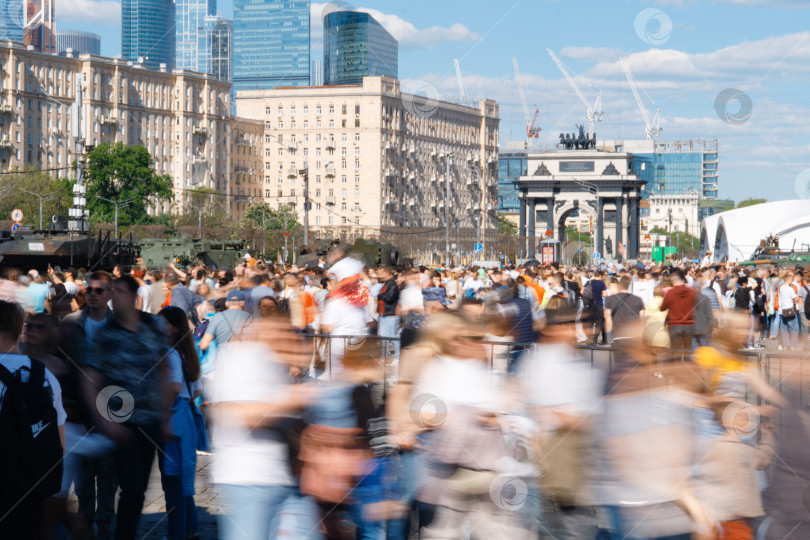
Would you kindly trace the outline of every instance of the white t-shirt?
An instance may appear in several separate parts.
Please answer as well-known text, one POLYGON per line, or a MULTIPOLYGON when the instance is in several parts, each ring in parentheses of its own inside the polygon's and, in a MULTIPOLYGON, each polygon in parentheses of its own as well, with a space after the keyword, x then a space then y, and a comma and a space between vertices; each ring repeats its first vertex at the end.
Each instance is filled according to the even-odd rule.
POLYGON ((139 286, 137 291, 137 295, 142 298, 142 306, 141 311, 150 312, 149 307, 149 286, 145 284, 139 286))
POLYGON ((363 307, 358 308, 350 304, 342 298, 327 299, 323 312, 320 317, 320 322, 321 326, 327 326, 331 327, 330 334, 344 336, 367 335, 369 331, 368 323, 372 321, 363 307))
POLYGON ((422 414, 428 409, 437 413, 451 413, 460 406, 469 406, 489 410, 497 410, 499 401, 496 379, 492 377, 486 365, 474 359, 461 359, 438 356, 423 369, 414 385, 413 399, 410 405, 412 412, 422 414))
MULTIPOLYGON (((269 428, 250 428, 246 426, 221 424, 216 426, 214 441, 216 457, 213 464, 213 474, 215 483, 239 485, 295 485, 289 469, 287 444, 282 430, 269 428)), ((227 402, 242 402, 263 403, 284 395, 288 380, 287 370, 269 347, 261 343, 233 342, 221 352, 217 362, 217 376, 214 383, 213 401, 218 403, 227 402)))
POLYGON ((795 306, 793 300, 799 296, 788 283, 784 283, 778 288, 779 300, 779 304, 780 310, 788 309, 795 306))
POLYGON ((655 284, 649 281, 636 281, 631 284, 631 293, 641 299, 645 305, 653 300, 655 284))
POLYGON ((91 317, 87 316, 84 323, 84 328, 87 338, 87 342, 90 343, 92 342, 98 330, 105 326, 108 319, 105 317, 98 321, 93 320, 91 317))
MULTIPOLYGON (((177 350, 173 348, 168 352, 167 358, 170 370, 170 383, 179 383, 181 386, 181 390, 179 396, 184 399, 188 399, 192 398, 189 394, 182 368, 182 360, 177 350)), ((199 390, 202 390, 202 381, 201 378, 190 384, 192 392, 199 390)))
MULTIPOLYGON (((60 385, 57 378, 45 367, 45 380, 42 387, 50 387, 52 390, 52 402, 57 414, 57 421, 58 425, 64 425, 66 418, 66 414, 62 402, 60 385)), ((17 354, 2 354, 0 357, 0 363, 9 371, 14 374, 23 367, 31 368, 31 362, 28 356, 17 354)), ((2 408, 2 398, 5 396, 6 386, 0 381, 0 408, 2 408)), ((21 376, 22 383, 27 383, 29 379, 29 370, 23 370, 21 376)))
POLYGON ((400 292, 399 304, 400 308, 403 313, 414 310, 419 311, 424 310, 424 300, 421 288, 415 285, 409 285, 400 292))

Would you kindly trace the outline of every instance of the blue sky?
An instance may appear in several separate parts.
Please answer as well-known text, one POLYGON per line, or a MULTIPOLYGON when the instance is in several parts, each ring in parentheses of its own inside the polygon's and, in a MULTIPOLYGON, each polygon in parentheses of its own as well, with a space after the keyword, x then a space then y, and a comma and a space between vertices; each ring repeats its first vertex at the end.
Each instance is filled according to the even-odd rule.
MULTIPOLYGON (((810 174, 810 0, 682 0, 612 1, 510 0, 500 3, 451 0, 355 1, 354 7, 372 12, 400 42, 399 73, 404 85, 427 85, 436 96, 458 96, 453 60, 459 58, 467 94, 495 98, 501 106, 501 142, 522 140, 525 123, 510 56, 518 57, 531 108, 540 108, 541 143, 553 144, 560 132, 574 131, 574 123, 583 123, 586 111, 544 49, 553 49, 574 75, 588 101, 601 91, 604 120, 595 128, 600 139, 644 138, 644 123, 617 59, 626 57, 650 114, 661 108, 662 140, 718 138, 720 146, 720 197, 740 200, 751 196, 776 200, 808 196, 805 181, 810 174), (721 96, 739 96, 725 102, 721 96)), ((102 54, 120 55, 120 4, 114 0, 72 0, 57 4, 57 22, 60 28, 84 29, 102 33, 102 54)), ((313 56, 320 53, 320 16, 325 4, 312 2, 313 56)), ((220 15, 231 16, 233 0, 219 0, 220 15)))

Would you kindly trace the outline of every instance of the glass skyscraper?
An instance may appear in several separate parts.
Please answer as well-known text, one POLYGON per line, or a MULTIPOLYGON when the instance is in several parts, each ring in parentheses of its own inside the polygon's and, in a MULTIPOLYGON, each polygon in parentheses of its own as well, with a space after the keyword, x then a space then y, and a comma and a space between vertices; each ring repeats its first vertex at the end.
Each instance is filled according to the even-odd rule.
POLYGON ((0 40, 7 41, 13 41, 19 43, 23 43, 24 0, 0 0, 0 40))
POLYGON ((632 152, 632 166, 636 175, 647 182, 643 193, 646 200, 651 194, 666 195, 681 195, 691 193, 697 193, 702 200, 713 200, 718 198, 718 145, 716 140, 691 140, 668 143, 657 143, 654 152, 632 152))
POLYGON ((205 42, 202 48, 205 50, 207 60, 204 71, 213 75, 219 80, 232 82, 233 74, 233 21, 216 17, 207 17, 205 21, 205 42))
POLYGON ((329 85, 362 84, 362 77, 388 75, 398 78, 398 42, 370 15, 366 13, 339 10, 327 14, 324 18, 324 84, 329 85))
POLYGON ((520 204, 518 196, 517 182, 521 176, 527 176, 528 160, 526 151, 508 151, 499 153, 498 196, 498 211, 501 213, 519 213, 520 209, 520 204))
POLYGON ((89 32, 74 30, 67 30, 65 31, 58 31, 56 35, 57 53, 63 56, 67 49, 72 49, 74 55, 86 54, 97 55, 101 55, 101 39, 100 35, 89 32))
POLYGON ((161 63, 165 64, 170 71, 175 65, 175 5, 173 0, 122 0, 122 59, 138 63, 141 58, 144 65, 152 69, 158 69, 161 63))
POLYGON ((233 83, 235 91, 244 90, 267 89, 283 86, 308 86, 310 77, 310 0, 234 0, 234 32, 233 83))
POLYGON ((208 71, 208 52, 205 47, 200 45, 206 43, 205 34, 205 21, 207 17, 216 15, 216 0, 176 0, 175 7, 176 31, 176 52, 175 67, 204 73, 208 71))

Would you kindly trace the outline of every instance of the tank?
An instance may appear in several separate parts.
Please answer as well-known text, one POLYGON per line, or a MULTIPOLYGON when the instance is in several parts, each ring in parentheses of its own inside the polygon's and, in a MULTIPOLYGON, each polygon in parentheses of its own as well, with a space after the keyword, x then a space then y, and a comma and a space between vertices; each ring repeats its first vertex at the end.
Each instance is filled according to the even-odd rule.
POLYGON ((34 232, 31 227, 21 226, 13 236, 7 231, 0 232, 0 266, 17 268, 25 270, 34 269, 41 272, 46 272, 48 267, 82 267, 88 270, 110 270, 117 264, 132 265, 136 262, 138 255, 138 246, 131 238, 125 239, 112 237, 109 231, 95 235, 79 232, 73 234, 54 228, 47 232, 34 232))
MULTIPOLYGON (((390 244, 382 244, 373 240, 357 239, 354 243, 346 246, 349 253, 363 262, 363 264, 369 267, 384 265, 394 267, 405 263, 405 259, 400 254, 396 247, 390 244)), ((324 240, 317 242, 314 246, 314 251, 308 250, 296 258, 296 265, 300 267, 317 265, 319 256, 325 256, 332 247, 341 244, 324 240)))
POLYGON ((184 266, 200 264, 216 269, 234 268, 239 263, 244 252, 244 241, 207 241, 181 236, 166 239, 144 239, 140 241, 140 254, 144 264, 150 269, 164 268, 171 262, 175 264, 184 266))

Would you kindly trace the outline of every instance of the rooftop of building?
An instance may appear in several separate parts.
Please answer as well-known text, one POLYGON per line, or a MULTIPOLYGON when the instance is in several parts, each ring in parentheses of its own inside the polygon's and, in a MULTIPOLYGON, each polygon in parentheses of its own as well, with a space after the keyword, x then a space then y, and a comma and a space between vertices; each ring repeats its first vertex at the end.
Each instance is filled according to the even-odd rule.
MULTIPOLYGON (((421 95, 402 92, 399 79, 386 75, 376 76, 364 77, 362 85, 338 85, 306 86, 298 87, 294 86, 278 87, 271 89, 249 90, 239 90, 236 94, 236 99, 251 99, 310 96, 314 97, 323 96, 378 94, 398 97, 405 101, 410 101, 418 111, 427 111, 431 108, 436 108, 439 104, 445 109, 455 110, 469 114, 479 114, 483 111, 486 116, 497 118, 499 114, 498 104, 495 100, 484 98, 473 104, 460 104, 438 95, 421 95)), ((429 112, 425 112, 424 116, 430 116, 429 112)))

